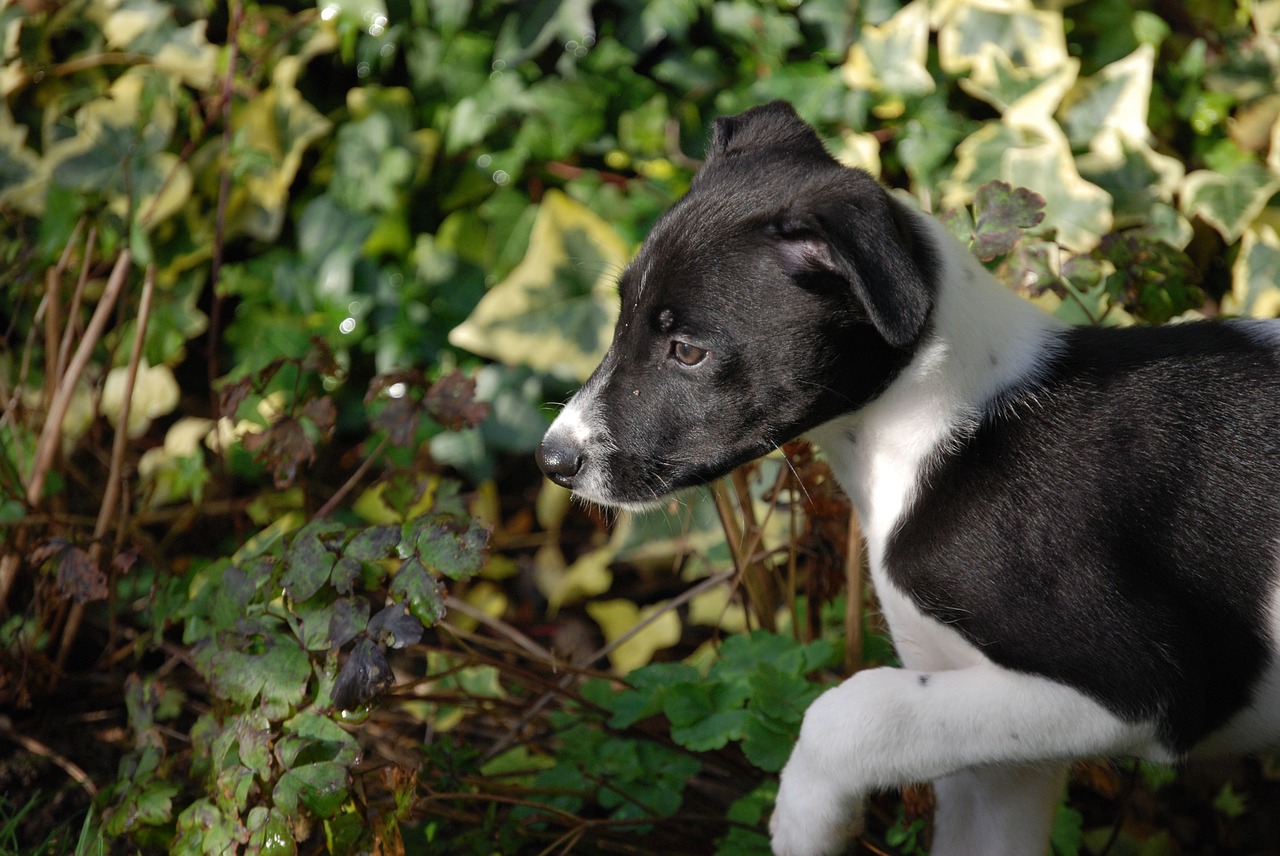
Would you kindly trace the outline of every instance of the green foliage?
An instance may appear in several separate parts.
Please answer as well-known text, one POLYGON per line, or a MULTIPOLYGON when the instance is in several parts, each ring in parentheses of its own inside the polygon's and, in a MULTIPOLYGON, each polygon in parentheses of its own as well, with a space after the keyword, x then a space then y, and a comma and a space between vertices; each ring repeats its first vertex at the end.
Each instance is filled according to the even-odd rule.
MULTIPOLYGON (((509 462, 532 451, 548 421, 543 401, 563 398, 600 358, 617 312, 613 281, 657 217, 688 188, 713 117, 787 97, 844 161, 865 167, 935 212, 1007 286, 1074 323, 1157 323, 1198 314, 1280 315, 1280 111, 1275 4, 1189 2, 1173 20, 1164 6, 1089 0, 1058 9, 1010 5, 690 0, 547 3, 349 0, 315 5, 84 0, 68 4, 0 1, 0 400, 0 676, 0 701, 22 710, 75 676, 121 666, 130 740, 93 815, 105 834, 154 851, 397 851, 411 834, 449 852, 514 852, 532 837, 668 831, 690 804, 689 781, 733 771, 741 785, 712 808, 720 853, 766 852, 762 830, 803 709, 829 680, 842 613, 830 621, 830 566, 840 528, 847 512, 817 486, 830 480, 789 452, 735 486, 744 525, 766 557, 742 572, 777 582, 784 608, 735 595, 692 602, 686 615, 611 590, 637 568, 680 567, 691 581, 732 561, 711 497, 606 532, 546 490, 534 501, 509 462), (655 621, 617 663, 683 654, 690 638, 716 630, 716 655, 640 666, 624 679, 561 683, 533 738, 520 727, 496 759, 469 745, 551 679, 506 649, 481 659, 470 646, 449 651, 448 598, 540 621, 506 595, 531 584, 555 611, 599 595, 583 612, 613 642, 618 616, 655 621), (416 770, 376 781, 356 765, 366 722, 410 656, 429 647, 402 708, 435 735, 416 770), (733 632, 765 618, 813 644, 784 635, 733 632)), ((1057 852, 1076 852, 1096 832, 1067 808, 1054 831, 1057 852)), ((1224 819, 1256 809, 1228 788, 1214 805, 1224 819)), ((887 831, 907 851, 926 838, 918 820, 887 831)), ((887 660, 881 638, 865 650, 887 660)))

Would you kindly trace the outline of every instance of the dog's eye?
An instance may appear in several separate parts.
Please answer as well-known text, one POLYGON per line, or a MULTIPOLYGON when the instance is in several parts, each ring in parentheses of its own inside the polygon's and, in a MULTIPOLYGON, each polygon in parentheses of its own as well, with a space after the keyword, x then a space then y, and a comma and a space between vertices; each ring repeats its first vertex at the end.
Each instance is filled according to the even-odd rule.
POLYGON ((677 340, 672 342, 671 351, 671 356, 685 366, 694 366, 701 362, 707 355, 707 351, 699 347, 677 340))

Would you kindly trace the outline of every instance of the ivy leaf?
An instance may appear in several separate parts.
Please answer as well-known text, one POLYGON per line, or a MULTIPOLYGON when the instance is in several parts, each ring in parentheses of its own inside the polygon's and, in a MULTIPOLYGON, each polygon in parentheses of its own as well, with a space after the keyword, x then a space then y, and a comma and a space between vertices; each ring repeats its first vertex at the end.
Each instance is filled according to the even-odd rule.
POLYGON ((611 227, 587 208, 559 191, 549 190, 544 197, 534 223, 526 256, 509 275, 486 294, 466 320, 448 334, 452 345, 510 364, 526 363, 534 368, 585 381, 606 352, 617 313, 615 280, 628 260, 627 248, 611 227))
MULTIPOLYGON (((679 617, 674 611, 666 610, 658 618, 609 653, 610 661, 619 672, 625 674, 650 662, 655 651, 675 645, 680 640, 681 628, 679 617)), ((633 602, 624 598, 606 601, 594 601, 587 604, 586 609, 591 618, 599 625, 607 641, 612 642, 629 633, 641 622, 663 609, 663 604, 656 604, 640 608, 633 602)))
POLYGON ((1195 171, 1187 175, 1183 183, 1181 202, 1182 210, 1190 216, 1199 216, 1216 229, 1227 243, 1233 243, 1239 239, 1248 225, 1253 221, 1280 187, 1280 177, 1250 159, 1226 174, 1206 169, 1195 171))
POLYGON ((1058 242, 1075 252, 1088 252, 1112 226, 1111 197, 1102 189, 1084 180, 1079 173, 1065 139, 1059 133, 1038 145, 1008 152, 1004 158, 1002 178, 1016 186, 1037 188, 1043 195, 1046 215, 1056 229, 1058 242))
POLYGON ((1240 249, 1232 268, 1232 291, 1223 300, 1223 312, 1258 318, 1274 318, 1280 315, 1280 236, 1270 224, 1245 229, 1240 249))
POLYGON ((971 250, 981 260, 990 261, 999 256, 1008 254, 1021 238, 1023 230, 1035 227, 1043 221, 1045 201, 1043 197, 1024 187, 1013 188, 1005 182, 995 181, 987 184, 979 189, 975 202, 976 219, 971 250))
POLYGON ((232 128, 235 144, 257 155, 251 162, 257 165, 242 178, 243 192, 234 195, 228 217, 235 228, 265 242, 275 242, 284 223, 290 188, 297 174, 304 153, 311 144, 331 130, 332 124, 302 97, 294 84, 298 66, 293 62, 280 62, 275 67, 272 84, 253 98, 236 100, 232 118, 232 128))
POLYGON ((851 89, 893 93, 897 95, 918 95, 934 91, 935 82, 927 67, 929 40, 929 8, 925 0, 915 0, 903 7, 880 26, 864 25, 860 36, 850 49, 848 59, 841 70, 844 81, 851 89))
POLYGON ((1098 149, 1100 145, 1115 146, 1119 140, 1134 143, 1146 142, 1151 134, 1148 125, 1148 107, 1151 97, 1156 50, 1149 44, 1141 44, 1131 55, 1111 63, 1082 83, 1081 92, 1064 112, 1062 125, 1073 146, 1098 149), (1105 134, 1116 142, 1100 141, 1105 134))
POLYGON ((988 86, 996 80, 996 58, 1002 54, 1012 66, 1042 72, 1058 69, 1070 62, 1065 35, 1064 18, 1060 12, 1018 7, 1000 7, 963 4, 944 17, 938 29, 938 60, 943 72, 959 76, 967 72, 981 85, 988 86))

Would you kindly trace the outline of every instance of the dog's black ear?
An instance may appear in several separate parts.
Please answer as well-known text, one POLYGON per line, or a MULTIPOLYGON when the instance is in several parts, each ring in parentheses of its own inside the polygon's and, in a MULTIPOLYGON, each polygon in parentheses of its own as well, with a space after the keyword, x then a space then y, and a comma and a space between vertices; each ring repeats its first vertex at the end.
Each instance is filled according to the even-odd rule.
POLYGON ((848 186, 830 198, 785 215, 775 228, 784 269, 791 277, 833 276, 847 283, 884 339, 895 347, 904 348, 915 342, 921 334, 933 304, 935 289, 923 272, 932 269, 933 250, 909 212, 866 174, 847 170, 848 186))
POLYGON ((828 158, 826 150, 813 128, 801 119, 790 104, 780 99, 733 116, 718 118, 713 123, 711 139, 706 155, 706 162, 710 164, 722 158, 764 148, 782 148, 795 152, 806 152, 828 158))

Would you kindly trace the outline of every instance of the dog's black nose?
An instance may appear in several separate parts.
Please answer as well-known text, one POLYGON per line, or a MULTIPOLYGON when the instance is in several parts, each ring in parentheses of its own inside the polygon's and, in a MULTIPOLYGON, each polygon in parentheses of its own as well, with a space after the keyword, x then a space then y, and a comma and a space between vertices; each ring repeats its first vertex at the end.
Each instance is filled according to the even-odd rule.
POLYGON ((572 488, 574 479, 581 469, 583 459, 580 448, 564 439, 547 436, 538 446, 536 456, 539 467, 550 480, 563 487, 572 488))

